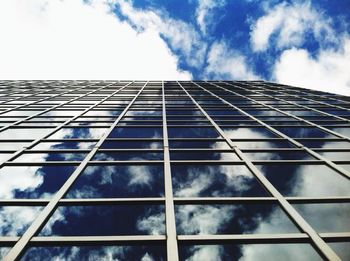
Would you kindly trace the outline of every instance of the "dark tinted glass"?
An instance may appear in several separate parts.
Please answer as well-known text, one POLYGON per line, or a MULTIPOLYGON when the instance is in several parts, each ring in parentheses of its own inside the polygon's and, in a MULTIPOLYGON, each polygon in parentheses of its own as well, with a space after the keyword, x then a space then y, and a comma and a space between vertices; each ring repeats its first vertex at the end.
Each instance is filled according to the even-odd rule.
POLYGON ((295 233, 299 231, 277 204, 266 204, 253 203, 249 204, 215 205, 181 205, 175 207, 176 221, 178 234, 240 234, 261 233, 265 234, 276 233, 295 233))
POLYGON ((128 235, 151 235, 164 234, 165 230, 165 220, 164 207, 156 205, 105 205, 85 206, 62 206, 58 207, 52 216, 48 221, 39 234, 47 236, 53 235, 62 236, 82 236, 93 235, 97 236, 128 235))
POLYGON ((323 260, 311 245, 298 243, 266 244, 245 244, 235 245, 231 244, 221 245, 179 245, 179 250, 180 260, 253 260, 261 260, 263 261, 278 260, 295 261, 293 260, 312 261, 319 261, 323 260))
POLYGON ((50 246, 38 246, 29 248, 24 255, 21 260, 84 260, 161 260, 166 260, 166 249, 164 245, 136 246, 130 245, 132 246, 62 246, 58 247, 50 246))
POLYGON ((69 191, 67 197, 79 198, 80 197, 84 198, 117 197, 145 197, 162 196, 164 193, 164 184, 163 165, 131 165, 129 166, 121 165, 119 166, 88 166, 78 178, 69 191))
POLYGON ((23 166, 18 167, 12 166, 8 166, 0 169, 0 198, 4 199, 17 198, 51 198, 55 194, 74 171, 75 167, 71 166, 33 166, 29 167, 23 166))

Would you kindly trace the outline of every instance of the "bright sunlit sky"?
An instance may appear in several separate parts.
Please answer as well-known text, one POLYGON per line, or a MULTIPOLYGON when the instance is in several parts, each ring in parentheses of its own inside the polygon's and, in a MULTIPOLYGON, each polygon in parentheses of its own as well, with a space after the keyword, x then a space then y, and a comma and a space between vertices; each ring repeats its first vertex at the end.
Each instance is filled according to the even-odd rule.
POLYGON ((0 79, 116 79, 185 80, 190 79, 213 80, 268 80, 318 90, 350 95, 350 0, 261 1, 255 0, 144 0, 135 1, 97 0, 86 1, 80 0, 0 0, 0 79))

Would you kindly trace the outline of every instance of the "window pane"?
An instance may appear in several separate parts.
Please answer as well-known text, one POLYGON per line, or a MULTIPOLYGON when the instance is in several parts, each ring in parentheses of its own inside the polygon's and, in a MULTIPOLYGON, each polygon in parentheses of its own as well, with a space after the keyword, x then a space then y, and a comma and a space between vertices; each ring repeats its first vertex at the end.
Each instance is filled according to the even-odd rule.
POLYGON ((237 155, 233 152, 218 152, 212 151, 214 152, 204 151, 183 151, 181 152, 171 151, 170 156, 171 160, 221 160, 230 161, 228 160, 235 161, 239 161, 239 159, 237 155))
POLYGON ((50 133, 53 129, 43 128, 10 128, 1 132, 0 133, 0 139, 29 139, 33 140, 39 138, 40 138, 46 134, 50 133))
POLYGON ((227 136, 232 139, 240 139, 259 138, 274 138, 278 137, 267 129, 262 127, 260 128, 228 128, 224 127, 226 128, 222 128, 227 136))
POLYGON ((215 128, 207 127, 197 127, 199 128, 192 127, 182 128, 168 127, 168 134, 169 138, 216 138, 220 135, 216 132, 215 128))
POLYGON ((183 205, 175 206, 176 223, 178 234, 185 234, 189 235, 194 234, 240 234, 261 233, 265 234, 276 233, 295 233, 299 232, 296 226, 292 223, 284 212, 280 208, 277 204, 265 204, 251 203, 249 204, 219 205, 183 205))
POLYGON ((166 260, 166 247, 163 245, 151 245, 149 246, 62 246, 56 247, 46 246, 30 247, 24 255, 21 260, 92 260, 146 260, 166 260))
POLYGON ((127 151, 119 151, 117 152, 103 152, 98 153, 93 157, 93 161, 113 161, 113 160, 117 161, 130 160, 134 161, 151 160, 162 160, 163 158, 163 153, 161 152, 152 152, 132 151, 133 152, 127 151))
POLYGON ((319 261, 323 260, 317 253, 310 244, 290 243, 288 244, 284 243, 280 243, 278 244, 245 244, 235 245, 231 244, 221 245, 179 245, 179 250, 180 260, 258 260, 264 261, 279 260, 292 261, 296 260, 305 261, 319 261))
POLYGON ((283 196, 308 196, 312 197, 331 196, 350 196, 350 181, 325 165, 309 165, 287 164, 270 164, 268 165, 257 166, 268 179, 280 192, 283 196))
POLYGON ((161 141, 122 141, 124 140, 112 141, 108 140, 104 142, 101 147, 103 149, 125 149, 144 148, 153 148, 151 149, 163 148, 163 142, 161 141))
MULTIPOLYGON (((13 206, 0 206, 0 236, 21 236, 26 230, 34 220, 42 209, 42 207, 35 207, 13 206)), ((0 252, 1 254, 1 249, 0 252)))
POLYGON ((350 242, 335 242, 333 243, 328 243, 331 247, 342 260, 350 260, 350 250, 349 252, 350 246, 350 242))
POLYGON ((112 133, 109 136, 109 138, 161 138, 162 136, 162 128, 148 128, 142 127, 134 128, 122 127, 118 127, 114 129, 113 129, 112 133))
POLYGON ((90 149, 97 143, 95 142, 81 142, 69 141, 66 141, 62 142, 41 142, 37 145, 32 148, 32 150, 39 150, 58 149, 90 149))
POLYGON ((224 149, 228 149, 230 148, 228 144, 224 141, 213 141, 209 140, 189 141, 185 141, 169 140, 169 144, 171 148, 211 148, 224 149))
POLYGON ((0 199, 21 198, 51 198, 64 183, 75 169, 75 167, 69 166, 46 166, 24 167, 7 166, 0 169, 0 199))
POLYGON ((165 233, 165 221, 164 206, 152 205, 100 205, 96 206, 59 206, 38 235, 49 236, 53 235, 62 236, 98 236, 127 235, 156 235, 165 233))
POLYGON ((175 196, 184 197, 192 197, 199 196, 201 197, 212 196, 269 196, 268 195, 252 174, 245 166, 233 165, 182 165, 172 164, 173 189, 175 196))
POLYGON ((88 166, 78 178, 71 188, 66 197, 72 198, 89 198, 94 197, 98 198, 103 197, 149 197, 164 196, 164 184, 163 165, 139 165, 129 166, 121 165, 119 166, 88 166))
POLYGON ((295 204, 293 205, 301 214, 306 220, 316 231, 321 233, 324 232, 350 232, 350 203, 345 203, 327 204, 329 203, 315 204, 317 203, 311 204, 295 204))
POLYGON ((87 154, 85 153, 25 153, 20 156, 13 161, 17 162, 36 162, 55 161, 81 161, 85 158, 87 154))

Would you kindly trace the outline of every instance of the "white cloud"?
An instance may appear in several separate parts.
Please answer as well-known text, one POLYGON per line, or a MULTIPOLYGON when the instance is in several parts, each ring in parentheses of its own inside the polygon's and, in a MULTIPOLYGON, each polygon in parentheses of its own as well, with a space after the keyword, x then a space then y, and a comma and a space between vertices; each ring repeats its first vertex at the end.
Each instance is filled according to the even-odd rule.
POLYGON ((331 20, 326 18, 320 11, 311 6, 310 0, 305 2, 299 2, 288 4, 284 2, 273 7, 266 8, 267 14, 259 18, 253 26, 252 24, 251 39, 251 44, 254 51, 264 51, 271 46, 275 48, 282 48, 302 45, 307 38, 307 35, 311 33, 316 39, 323 43, 335 41, 335 36, 331 26, 331 20), (274 34, 276 37, 276 44, 268 44, 274 34))
POLYGON ((191 78, 190 73, 178 69, 176 56, 170 50, 155 28, 147 28, 142 32, 138 32, 128 24, 119 20, 112 12, 112 2, 105 0, 86 1, 80 0, 35 0, 31 1, 19 0, 5 0, 0 2, 0 32, 1 36, 0 47, 0 63, 1 79, 75 79, 79 78, 90 79, 185 79, 191 78))
POLYGON ((38 214, 42 208, 34 207, 11 206, 8 206, 0 208, 0 236, 18 236, 22 234, 28 227, 38 214))
MULTIPOLYGON (((128 185, 128 186, 132 187, 133 186, 137 186, 138 188, 144 186, 149 186, 147 187, 151 188, 151 186, 154 181, 154 174, 152 175, 151 171, 149 166, 129 166, 128 169, 128 173, 130 177, 130 179, 128 185)), ((132 160, 137 160, 137 158, 136 158, 132 160)))
POLYGON ((220 205, 216 206, 206 205, 183 205, 178 208, 178 212, 176 217, 179 221, 177 223, 181 232, 179 233, 192 234, 215 234, 223 225, 227 225, 234 215, 235 206, 220 205))
POLYGON ((152 256, 148 253, 144 253, 146 254, 141 258, 141 261, 153 261, 154 260, 152 256))
POLYGON ((310 89, 335 93, 346 95, 350 96, 350 76, 349 72, 350 64, 350 38, 348 38, 343 40, 341 48, 337 51, 331 50, 320 50, 319 54, 314 59, 307 50, 303 49, 292 48, 284 51, 274 66, 274 78, 279 82, 285 84, 302 87, 310 89))
POLYGON ((204 260, 209 261, 214 261, 221 260, 221 256, 223 252, 223 247, 221 246, 213 245, 209 245, 207 246, 195 246, 191 248, 191 251, 193 251, 193 253, 190 257, 185 260, 188 261, 200 261, 204 260))
POLYGON ((196 20, 198 25, 200 29, 203 34, 206 34, 209 26, 213 26, 214 22, 215 24, 214 18, 216 19, 218 18, 214 16, 213 10, 224 6, 226 5, 226 0, 198 0, 198 5, 196 9, 196 20))
POLYGON ((213 78, 241 80, 241 79, 248 80, 253 80, 259 78, 252 70, 246 59, 246 57, 237 51, 230 49, 226 42, 222 41, 218 41, 213 43, 209 51, 207 58, 207 66, 205 69, 204 75, 209 78, 213 78))
POLYGON ((165 214, 163 213, 158 213, 160 214, 150 215, 141 219, 137 220, 137 228, 138 230, 147 232, 147 234, 156 235, 160 235, 165 234, 164 227, 165 229, 164 223, 165 225, 165 214))
MULTIPOLYGON (((41 171, 39 171, 40 167, 3 167, 0 172, 0 198, 5 199, 13 198, 15 196, 15 192, 18 191, 33 192, 44 183, 44 179, 41 171)), ((43 157, 43 162, 45 159, 43 157)))
POLYGON ((204 62, 207 46, 206 42, 202 40, 202 38, 193 26, 180 20, 172 19, 165 11, 155 10, 141 10, 135 9, 129 1, 121 1, 116 4, 120 7, 122 14, 128 17, 130 23, 134 25, 139 31, 150 30, 159 35, 167 39, 169 46, 183 55, 188 65, 194 66, 198 66, 204 62))

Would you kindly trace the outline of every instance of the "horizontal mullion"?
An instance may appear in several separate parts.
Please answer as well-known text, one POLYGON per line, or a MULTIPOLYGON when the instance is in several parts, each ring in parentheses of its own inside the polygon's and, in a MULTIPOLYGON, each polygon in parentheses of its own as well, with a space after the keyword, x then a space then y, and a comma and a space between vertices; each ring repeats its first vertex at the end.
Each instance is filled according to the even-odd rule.
POLYGON ((236 243, 255 243, 253 244, 260 243, 262 244, 267 243, 306 243, 310 241, 308 235, 304 233, 290 233, 286 234, 235 234, 205 235, 178 235, 178 239, 179 243, 194 244, 213 244, 236 243))
MULTIPOLYGON (((59 201, 59 205, 102 205, 125 204, 162 204, 165 202, 165 198, 161 197, 140 197, 136 198, 64 198, 59 201)), ((196 204, 229 204, 246 203, 244 204, 255 203, 267 204, 278 201, 273 197, 175 197, 173 202, 177 205, 196 204)), ((330 197, 285 197, 285 199, 291 203, 295 204, 316 203, 320 204, 335 203, 346 203, 350 202, 350 196, 332 196, 330 197)), ((0 199, 0 206, 44 206, 51 200, 47 199, 0 199)))

